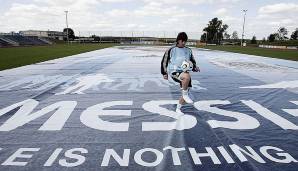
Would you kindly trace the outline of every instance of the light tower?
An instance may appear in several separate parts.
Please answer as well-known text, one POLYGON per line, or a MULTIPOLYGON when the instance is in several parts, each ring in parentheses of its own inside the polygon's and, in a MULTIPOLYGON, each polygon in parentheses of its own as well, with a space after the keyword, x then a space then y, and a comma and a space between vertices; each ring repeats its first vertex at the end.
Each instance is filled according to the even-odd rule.
POLYGON ((246 17, 246 12, 249 10, 242 10, 244 14, 244 18, 243 16, 244 20, 243 18, 243 24, 242 35, 241 46, 243 46, 244 36, 245 25, 246 17))
POLYGON ((65 11, 66 17, 66 25, 67 39, 68 44, 69 42, 69 37, 68 30, 69 32, 68 27, 68 11, 65 11))

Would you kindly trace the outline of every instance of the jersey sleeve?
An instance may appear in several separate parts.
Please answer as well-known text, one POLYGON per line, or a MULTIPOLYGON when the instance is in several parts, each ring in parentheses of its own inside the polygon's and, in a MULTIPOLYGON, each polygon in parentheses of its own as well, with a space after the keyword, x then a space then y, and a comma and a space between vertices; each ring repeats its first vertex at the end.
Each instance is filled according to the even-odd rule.
POLYGON ((195 60, 191 49, 189 47, 190 53, 190 60, 193 64, 193 71, 197 66, 197 65, 195 60))
POLYGON ((162 75, 166 75, 167 73, 167 68, 170 58, 170 53, 172 48, 168 49, 164 54, 161 62, 161 73, 162 75))

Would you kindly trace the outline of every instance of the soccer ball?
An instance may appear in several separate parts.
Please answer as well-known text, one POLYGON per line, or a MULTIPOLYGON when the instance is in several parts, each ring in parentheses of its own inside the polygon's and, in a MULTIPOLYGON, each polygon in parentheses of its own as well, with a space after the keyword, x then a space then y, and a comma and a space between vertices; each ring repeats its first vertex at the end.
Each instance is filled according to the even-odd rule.
POLYGON ((183 61, 182 66, 181 64, 181 68, 183 72, 192 71, 193 67, 193 63, 190 61, 183 61))

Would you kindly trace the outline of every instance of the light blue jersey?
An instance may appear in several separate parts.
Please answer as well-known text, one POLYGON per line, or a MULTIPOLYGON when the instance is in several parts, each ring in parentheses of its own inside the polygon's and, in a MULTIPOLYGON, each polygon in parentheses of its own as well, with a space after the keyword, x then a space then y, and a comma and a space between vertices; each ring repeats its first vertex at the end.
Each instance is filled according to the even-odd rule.
POLYGON ((181 48, 176 46, 173 46, 166 51, 161 62, 161 74, 164 75, 171 74, 174 72, 182 72, 183 70, 181 67, 183 61, 191 61, 193 64, 193 68, 196 68, 196 62, 192 53, 192 51, 190 48, 186 47, 181 48))
POLYGON ((167 70, 168 70, 168 73, 176 72, 180 72, 183 71, 181 67, 183 61, 190 61, 192 56, 192 52, 190 48, 185 47, 183 48, 175 47, 171 49, 170 54, 171 57, 169 63, 167 70))

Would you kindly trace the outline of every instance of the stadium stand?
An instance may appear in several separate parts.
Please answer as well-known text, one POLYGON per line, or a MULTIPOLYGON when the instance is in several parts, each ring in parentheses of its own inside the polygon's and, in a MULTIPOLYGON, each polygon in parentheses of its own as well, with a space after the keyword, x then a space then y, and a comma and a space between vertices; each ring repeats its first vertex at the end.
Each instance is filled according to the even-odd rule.
POLYGON ((8 42, 4 41, 1 39, 0 40, 0 47, 6 47, 11 46, 8 42))
POLYGON ((21 45, 34 45, 36 44, 27 38, 19 35, 4 35, 4 38, 9 39, 13 41, 17 42, 21 45))
POLYGON ((3 36, 0 35, 0 39, 3 43, 1 44, 6 45, 8 44, 9 45, 15 46, 19 46, 19 43, 12 40, 8 39, 3 36))
POLYGON ((27 38, 35 44, 38 45, 46 45, 49 43, 46 43, 46 42, 42 40, 37 37, 25 37, 27 38))
POLYGON ((0 47, 15 46, 26 46, 43 45, 52 44, 48 42, 50 41, 46 41, 35 36, 24 36, 17 34, 3 34, 5 35, 0 35, 0 47))

